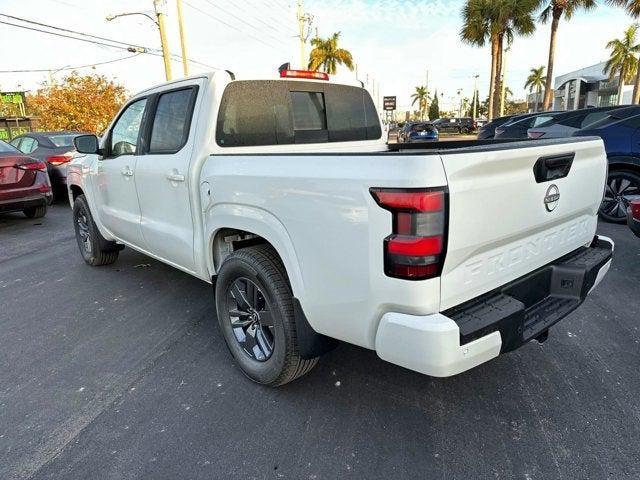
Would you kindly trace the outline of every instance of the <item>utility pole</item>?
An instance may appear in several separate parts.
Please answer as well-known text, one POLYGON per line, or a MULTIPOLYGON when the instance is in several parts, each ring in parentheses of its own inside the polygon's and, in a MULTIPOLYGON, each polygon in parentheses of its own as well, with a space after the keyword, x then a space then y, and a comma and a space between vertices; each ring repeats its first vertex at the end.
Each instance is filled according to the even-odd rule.
POLYGON ((305 47, 306 41, 305 28, 305 24, 307 20, 304 13, 303 0, 297 0, 297 16, 299 33, 300 47, 300 68, 304 70, 307 66, 305 60, 305 47))
POLYGON ((153 3, 160 35, 164 64, 166 80, 169 81, 172 79, 171 64, 170 54, 166 34, 166 29, 164 19, 165 15, 163 9, 166 3, 166 0, 154 0, 153 3))
POLYGON ((427 114, 427 118, 429 115, 428 111, 429 107, 429 97, 428 99, 429 93, 429 71, 427 68, 426 72, 425 85, 426 94, 425 101, 425 113, 427 114))
POLYGON ((180 41, 181 44, 182 62, 184 77, 189 77, 189 71, 187 51, 186 42, 186 37, 182 9, 182 0, 176 0, 177 8, 177 13, 179 29, 180 41))
POLYGON ((506 83, 507 61, 508 55, 506 54, 510 51, 510 47, 507 47, 504 52, 503 56, 502 69, 501 94, 500 111, 500 116, 504 116, 505 109, 506 91, 506 83))

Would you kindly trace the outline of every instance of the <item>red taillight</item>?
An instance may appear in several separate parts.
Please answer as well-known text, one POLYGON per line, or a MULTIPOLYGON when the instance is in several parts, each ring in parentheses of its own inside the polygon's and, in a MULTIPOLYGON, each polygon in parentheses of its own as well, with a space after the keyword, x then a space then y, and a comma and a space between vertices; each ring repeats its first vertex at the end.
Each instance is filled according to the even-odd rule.
POLYGON ((534 131, 530 131, 529 133, 528 131, 528 137, 532 139, 537 139, 543 137, 545 134, 545 132, 534 131))
POLYGON ((632 217, 636 220, 640 221, 640 200, 634 200, 630 202, 630 207, 632 215, 632 217))
POLYGON ((73 157, 72 156, 62 155, 56 155, 54 156, 50 156, 47 158, 47 162, 52 165, 54 166, 58 166, 64 164, 65 164, 71 161, 73 157))
POLYGON ((40 171, 46 171, 47 168, 45 163, 43 162, 32 162, 28 163, 25 163, 17 165, 15 167, 22 170, 29 171, 37 170, 40 171))
POLYGON ((399 189, 371 188, 370 192, 379 205, 393 214, 393 233, 384 239, 385 265, 385 273, 392 277, 415 280, 429 279, 440 275, 444 261, 445 248, 446 206, 446 189, 399 189))
POLYGON ((329 81, 329 76, 327 73, 314 71, 296 70, 288 70, 284 69, 280 71, 280 78, 298 78, 311 79, 322 80, 329 81))

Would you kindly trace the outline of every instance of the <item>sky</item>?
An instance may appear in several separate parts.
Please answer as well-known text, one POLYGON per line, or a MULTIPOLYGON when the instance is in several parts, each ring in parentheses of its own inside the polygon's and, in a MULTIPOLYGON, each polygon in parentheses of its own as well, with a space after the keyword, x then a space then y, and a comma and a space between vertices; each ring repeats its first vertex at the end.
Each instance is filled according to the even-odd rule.
MULTIPOLYGON (((370 91, 375 83, 381 95, 397 95, 399 109, 409 109, 410 96, 416 86, 425 84, 428 75, 429 91, 438 90, 447 110, 457 104, 457 91, 468 97, 472 95, 474 75, 479 75, 478 86, 482 96, 488 92, 490 61, 489 47, 477 48, 463 44, 459 38, 463 0, 304 0, 304 10, 313 17, 312 32, 324 37, 341 31, 340 45, 352 52, 360 80, 369 82, 370 91)), ((232 70, 238 78, 263 78, 275 75, 278 66, 288 61, 297 66, 300 57, 296 15, 296 0, 183 0, 189 58, 207 65, 191 64, 191 74, 217 68, 232 70)), ((36 90, 46 80, 63 77, 68 71, 59 69, 115 60, 133 56, 128 52, 18 28, 0 23, 0 37, 5 53, 0 64, 0 90, 36 90), (50 72, 16 73, 8 70, 46 69, 50 72)), ((153 13, 153 0, 0 0, 0 13, 147 47, 160 48, 157 27, 146 17, 135 15, 107 21, 106 16, 129 12, 153 13)), ((604 6, 602 0, 597 10, 578 14, 560 25, 554 74, 560 75, 607 59, 606 42, 622 35, 622 31, 633 22, 622 10, 604 6)), ((524 86, 530 68, 547 64, 549 25, 539 24, 535 34, 527 38, 516 38, 507 59, 507 83, 517 98, 525 98, 524 86)), ((143 54, 92 68, 80 68, 77 72, 102 74, 123 84, 131 93, 165 81, 161 57, 143 54)), ((180 54, 175 0, 165 0, 168 40, 172 53, 180 54)), ((356 74, 341 68, 335 80, 353 81, 356 74)), ((182 76, 182 65, 177 61, 172 63, 174 79, 182 76)), ((0 21, 26 24, 0 16, 0 21)))

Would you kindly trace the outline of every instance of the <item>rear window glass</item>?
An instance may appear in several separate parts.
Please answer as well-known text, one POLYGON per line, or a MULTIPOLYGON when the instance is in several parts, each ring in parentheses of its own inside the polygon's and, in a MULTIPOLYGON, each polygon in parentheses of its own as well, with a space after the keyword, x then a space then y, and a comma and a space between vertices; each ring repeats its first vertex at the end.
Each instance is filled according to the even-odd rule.
POLYGON ((18 149, 12 146, 1 140, 0 141, 0 153, 20 153, 18 149))
POLYGON ((229 84, 225 90, 221 103, 217 122, 216 141, 222 147, 245 146, 278 145, 300 143, 319 143, 379 139, 382 134, 377 114, 370 95, 362 88, 313 82, 261 81, 237 81, 229 84))
POLYGON ((433 128, 431 125, 427 124, 417 124, 412 127, 412 131, 416 132, 429 131, 433 130, 433 128))
POLYGON ((294 130, 324 130, 327 128, 326 115, 326 110, 323 92, 307 92, 291 91, 291 95, 293 114, 294 126, 294 130))
POLYGON ((59 135, 51 135, 47 137, 56 147, 72 147, 74 138, 78 135, 72 134, 63 134, 59 135))

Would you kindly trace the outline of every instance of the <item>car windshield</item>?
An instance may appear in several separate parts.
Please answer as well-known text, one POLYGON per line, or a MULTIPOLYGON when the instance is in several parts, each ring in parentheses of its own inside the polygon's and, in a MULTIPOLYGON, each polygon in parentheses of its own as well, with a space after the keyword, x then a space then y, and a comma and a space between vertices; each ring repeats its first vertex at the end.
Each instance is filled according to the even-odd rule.
POLYGON ((9 144, 1 140, 0 141, 0 153, 20 153, 20 151, 16 148, 9 144))
POLYGON ((57 147, 73 147, 73 139, 79 135, 75 134, 60 134, 58 135, 49 135, 47 138, 57 147))

